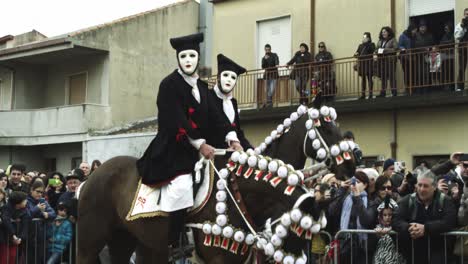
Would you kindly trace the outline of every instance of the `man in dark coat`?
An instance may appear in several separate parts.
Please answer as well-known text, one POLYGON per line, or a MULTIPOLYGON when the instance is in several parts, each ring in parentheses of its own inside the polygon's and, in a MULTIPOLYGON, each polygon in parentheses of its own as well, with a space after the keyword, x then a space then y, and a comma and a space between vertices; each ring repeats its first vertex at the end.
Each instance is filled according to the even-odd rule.
POLYGON ((266 44, 264 48, 266 53, 262 59, 262 69, 265 69, 264 78, 266 82, 266 86, 267 102, 263 107, 272 107, 272 98, 275 92, 277 79, 279 78, 278 70, 279 62, 279 58, 277 54, 272 52, 270 44, 266 44))
MULTIPOLYGON (((425 61, 425 56, 427 56, 430 49, 435 43, 433 36, 427 29, 427 24, 425 20, 421 20, 419 24, 419 32, 416 34, 414 43, 415 47, 415 54, 414 54, 416 62, 415 67, 416 65, 416 85, 418 86, 429 85, 429 65, 425 61)), ((416 89, 416 92, 423 92, 424 88, 420 89, 416 89)))
POLYGON ((294 56, 287 64, 288 66, 296 64, 290 75, 290 78, 295 80, 295 86, 297 91, 300 95, 300 104, 308 105, 308 99, 307 86, 310 76, 310 63, 313 61, 312 56, 309 52, 309 47, 304 43, 300 43, 300 50, 296 52, 294 56))
POLYGON ((451 199, 436 189, 436 177, 433 172, 428 171, 418 176, 416 194, 408 195, 399 201, 399 207, 394 215, 393 224, 394 230, 398 232, 400 244, 399 249, 409 263, 444 263, 445 256, 444 255, 444 240, 440 234, 451 231, 456 225, 456 209, 451 199))
POLYGON ((237 101, 232 95, 234 89, 236 85, 239 75, 246 72, 245 68, 241 67, 236 63, 222 54, 217 55, 218 67, 218 81, 214 88, 209 91, 210 116, 217 115, 217 117, 209 118, 221 120, 223 122, 215 122, 220 126, 210 130, 210 134, 208 142, 216 148, 225 149, 230 147, 235 150, 239 150, 253 148, 246 138, 242 129, 241 128, 239 115, 237 101))
POLYGON ((208 88, 206 83, 201 81, 196 73, 199 62, 199 45, 203 40, 203 34, 200 33, 182 37, 170 39, 170 43, 177 53, 179 68, 162 80, 157 97, 158 115, 158 133, 145 152, 142 158, 137 161, 137 168, 144 184, 161 187, 161 198, 158 202, 162 211, 171 212, 171 223, 169 232, 171 246, 176 246, 185 221, 186 209, 193 206, 193 191, 192 172, 200 154, 207 158, 213 158, 215 149, 206 143, 205 139, 208 134, 208 88))

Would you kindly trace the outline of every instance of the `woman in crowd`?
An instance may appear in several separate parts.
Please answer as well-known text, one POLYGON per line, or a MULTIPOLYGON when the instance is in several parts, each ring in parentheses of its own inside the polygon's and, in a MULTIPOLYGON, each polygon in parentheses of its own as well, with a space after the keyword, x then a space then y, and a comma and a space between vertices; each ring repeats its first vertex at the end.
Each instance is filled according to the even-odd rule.
POLYGON ((52 208, 56 209, 57 207, 58 200, 62 194, 66 192, 65 181, 66 183, 64 176, 59 172, 53 172, 49 175, 47 185, 47 197, 48 201, 52 208))
POLYGON ((98 160, 93 160, 92 164, 91 165, 91 173, 95 170, 100 166, 101 166, 101 162, 98 160))
POLYGON ((389 27, 387 26, 382 28, 379 35, 379 39, 376 52, 374 58, 377 57, 379 71, 378 72, 382 82, 382 89, 380 95, 377 97, 385 97, 387 88, 389 82, 392 95, 395 96, 397 95, 396 81, 396 50, 398 46, 395 37, 394 31, 389 27))
POLYGON ((309 47, 304 43, 300 43, 300 50, 296 52, 294 56, 286 65, 295 65, 290 75, 290 78, 295 80, 295 85, 296 89, 300 96, 300 104, 308 104, 307 84, 310 77, 310 66, 309 64, 312 60, 312 56, 309 52, 309 47))
POLYGON ((360 99, 365 99, 366 90, 367 82, 369 85, 369 95, 368 99, 373 99, 373 67, 372 56, 375 51, 375 45, 372 41, 371 35, 369 32, 365 32, 363 36, 362 42, 359 46, 354 56, 358 58, 358 61, 356 65, 358 74, 362 78, 361 82, 362 94, 360 99))

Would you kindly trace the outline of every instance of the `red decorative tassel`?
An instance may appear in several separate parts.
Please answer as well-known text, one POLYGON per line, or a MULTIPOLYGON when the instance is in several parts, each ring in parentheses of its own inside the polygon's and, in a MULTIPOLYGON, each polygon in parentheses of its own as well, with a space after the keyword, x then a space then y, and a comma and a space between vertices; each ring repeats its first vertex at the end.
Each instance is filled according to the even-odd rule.
POLYGON ((260 180, 264 173, 264 171, 257 171, 257 173, 255 177, 255 180, 258 181, 260 180))
POLYGON ((273 173, 271 172, 270 172, 262 179, 267 182, 273 177, 273 173))
POLYGON ((311 240, 312 238, 312 232, 309 230, 307 230, 305 237, 306 240, 311 240))
POLYGON ((297 224, 293 224, 290 226, 290 230, 295 233, 296 233, 297 224))
POLYGON ((220 247, 221 243, 221 238, 220 236, 216 236, 215 235, 214 240, 213 246, 216 247, 220 247))
POLYGON ((340 155, 339 154, 336 158, 337 165, 339 165, 343 163, 344 161, 343 157, 340 155))
POLYGON ((234 128, 237 126, 236 123, 231 123, 231 127, 235 127, 234 128))
POLYGON ((351 156, 349 152, 344 152, 343 155, 345 160, 351 160, 351 156))
POLYGON ((324 120, 327 122, 331 122, 331 118, 329 116, 325 116, 327 117, 324 117, 324 120))
POLYGON ((244 179, 245 177, 246 179, 250 177, 254 170, 254 168, 249 168, 244 175, 244 179))
POLYGON ((191 126, 193 129, 197 129, 198 127, 196 123, 191 120, 190 121, 191 126))
POLYGON ((249 246, 245 243, 244 243, 241 250, 241 255, 245 255, 247 252, 249 248, 249 246))
POLYGON ((240 165, 237 170, 236 173, 237 176, 241 176, 243 168, 243 165, 240 165))
POLYGON ((221 247, 222 248, 226 250, 230 247, 229 246, 230 239, 226 238, 223 238, 222 242, 221 247))
POLYGON ((284 194, 288 195, 290 196, 294 191, 296 187, 297 186, 288 186, 285 190, 284 194))
POLYGON ((191 107, 189 107, 188 112, 188 113, 190 116, 194 114, 193 113, 195 112, 195 109, 191 107))
POLYGON ((321 125, 320 119, 314 119, 314 124, 316 127, 320 127, 321 125))
POLYGON ((282 180, 282 177, 281 179, 278 175, 277 177, 273 178, 270 182, 271 185, 276 188, 282 180))
POLYGON ((205 235, 204 244, 206 246, 211 246, 212 242, 212 236, 210 235, 205 235))
POLYGON ((239 247, 239 243, 235 241, 234 240, 229 250, 231 252, 234 254, 237 254, 239 247))
POLYGON ((232 161, 229 161, 227 165, 226 166, 231 172, 235 169, 236 165, 237 164, 232 161))
POLYGON ((298 226, 296 229, 296 234, 300 237, 301 237, 305 230, 299 225, 298 226))

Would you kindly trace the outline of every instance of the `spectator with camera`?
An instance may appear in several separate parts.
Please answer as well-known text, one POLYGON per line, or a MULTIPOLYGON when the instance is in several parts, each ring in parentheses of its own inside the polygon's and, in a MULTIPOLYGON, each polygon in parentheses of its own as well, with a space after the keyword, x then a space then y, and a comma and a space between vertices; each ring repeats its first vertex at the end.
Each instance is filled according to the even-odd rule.
POLYGON ((458 49, 459 69, 457 83, 458 83, 457 87, 457 91, 464 90, 465 82, 465 73, 467 65, 468 59, 468 33, 467 35, 468 27, 468 8, 465 8, 463 18, 460 23, 456 25, 454 35, 455 39, 459 41, 458 49))
POLYGON ((58 202, 58 200, 62 194, 66 192, 65 181, 66 183, 64 176, 59 172, 52 172, 49 176, 47 182, 47 198, 49 203, 52 207, 52 208, 56 209, 58 202))
POLYGON ((439 191, 437 187, 436 175, 431 171, 427 171, 419 176, 418 174, 416 192, 401 199, 398 203, 398 208, 394 216, 394 220, 392 224, 394 230, 398 232, 400 244, 399 249, 409 263, 443 263, 446 256, 444 253, 444 240, 440 234, 451 231, 456 225, 456 211, 455 206, 451 198, 439 191), (415 262, 413 262, 413 256, 415 256, 415 262))

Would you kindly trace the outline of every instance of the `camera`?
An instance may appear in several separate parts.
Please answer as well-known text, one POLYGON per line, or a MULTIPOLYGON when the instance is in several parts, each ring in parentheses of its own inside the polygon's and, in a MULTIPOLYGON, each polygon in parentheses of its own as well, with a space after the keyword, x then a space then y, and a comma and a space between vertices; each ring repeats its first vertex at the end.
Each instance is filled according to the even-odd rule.
POLYGON ((467 26, 468 28, 468 18, 463 18, 462 21, 462 26, 466 28, 467 26))
POLYGON ((394 164, 394 169, 395 173, 404 173, 405 169, 405 162, 403 161, 396 161, 394 164))

